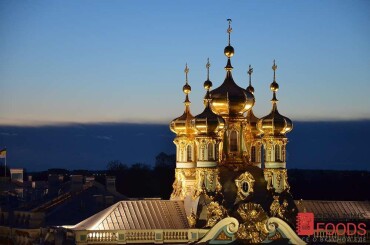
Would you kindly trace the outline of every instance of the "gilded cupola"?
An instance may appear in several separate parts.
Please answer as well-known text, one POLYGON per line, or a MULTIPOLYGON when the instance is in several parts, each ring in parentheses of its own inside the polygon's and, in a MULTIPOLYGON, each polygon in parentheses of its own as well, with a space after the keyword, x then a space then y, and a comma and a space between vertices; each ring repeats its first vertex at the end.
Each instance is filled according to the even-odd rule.
POLYGON ((273 97, 271 101, 272 103, 272 109, 270 113, 266 116, 262 118, 258 121, 258 128, 260 132, 266 136, 283 136, 289 132, 293 129, 293 125, 292 121, 288 118, 282 115, 278 112, 277 105, 278 101, 276 97, 276 93, 280 87, 276 81, 276 74, 277 66, 274 61, 272 68, 274 73, 273 77, 273 81, 270 85, 270 89, 273 93, 273 97))
POLYGON ((191 114, 190 109, 190 105, 191 103, 189 99, 189 94, 191 91, 191 87, 188 83, 188 77, 189 69, 186 63, 185 71, 184 69, 186 79, 186 83, 183 87, 183 91, 185 95, 185 102, 184 100, 185 109, 184 113, 179 117, 171 121, 170 126, 171 131, 177 134, 178 135, 188 135, 195 134, 196 132, 194 128, 192 127, 191 120, 195 117, 191 114))
MULTIPOLYGON (((255 135, 259 134, 259 131, 257 127, 258 122, 259 118, 256 117, 253 112, 253 110, 252 108, 247 112, 246 117, 246 118, 251 128, 252 133, 255 135)), ((250 92, 250 93, 254 95, 254 88, 252 85, 251 76, 252 78, 253 69, 250 64, 249 67, 248 71, 249 79, 249 85, 246 90, 250 92)))
POLYGON ((210 107, 211 99, 212 101, 211 96, 209 91, 212 86, 212 82, 209 79, 209 70, 210 66, 209 59, 206 66, 207 70, 207 79, 204 83, 204 87, 206 91, 206 96, 205 94, 204 100, 205 108, 203 112, 198 115, 193 119, 193 123, 195 128, 200 135, 206 135, 210 136, 217 135, 220 131, 224 129, 225 123, 224 119, 213 112, 210 107))
POLYGON ((231 58, 234 54, 234 49, 230 43, 230 35, 232 31, 231 25, 231 21, 229 18, 229 26, 227 30, 228 34, 228 46, 225 46, 224 53, 228 59, 227 64, 225 68, 226 72, 226 77, 223 83, 217 88, 211 91, 210 94, 212 99, 211 103, 211 107, 213 111, 219 115, 226 116, 242 116, 246 111, 250 110, 253 106, 255 101, 252 93, 238 86, 235 82, 232 76, 232 71, 231 58))

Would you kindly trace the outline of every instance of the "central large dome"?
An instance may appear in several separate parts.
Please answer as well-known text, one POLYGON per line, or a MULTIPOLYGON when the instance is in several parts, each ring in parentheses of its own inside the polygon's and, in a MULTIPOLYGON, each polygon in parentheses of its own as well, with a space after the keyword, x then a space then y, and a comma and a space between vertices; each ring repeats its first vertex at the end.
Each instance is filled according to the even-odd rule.
POLYGON ((242 116, 246 112, 252 108, 255 102, 254 95, 250 92, 240 87, 234 82, 231 71, 232 68, 229 60, 226 67, 227 71, 226 77, 222 85, 215 89, 210 92, 212 100, 211 105, 212 110, 217 114, 223 116, 242 116))

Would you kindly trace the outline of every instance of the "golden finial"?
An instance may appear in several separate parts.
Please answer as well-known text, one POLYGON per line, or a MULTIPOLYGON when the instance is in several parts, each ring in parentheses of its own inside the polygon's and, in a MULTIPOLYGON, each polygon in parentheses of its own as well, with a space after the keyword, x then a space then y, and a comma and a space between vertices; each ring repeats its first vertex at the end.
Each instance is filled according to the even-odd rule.
POLYGON ((277 102, 278 100, 276 98, 276 92, 278 91, 279 87, 278 83, 276 81, 276 71, 278 67, 277 66, 275 62, 275 59, 274 59, 272 68, 274 72, 273 78, 273 82, 270 85, 270 90, 273 91, 273 97, 272 101, 277 102))
POLYGON ((272 68, 274 72, 274 73, 273 81, 277 81, 275 79, 275 73, 278 67, 277 66, 275 62, 275 59, 274 59, 272 68))
MULTIPOLYGON (((228 45, 224 50, 224 54, 229 58, 231 58, 234 54, 234 49, 230 44, 230 35, 232 31, 231 24, 232 20, 231 19, 227 19, 227 20, 229 23, 228 30, 227 28, 228 38, 228 45)), ((231 63, 230 66, 231 68, 231 63)))
POLYGON ((207 70, 207 79, 204 83, 204 87, 208 92, 209 90, 212 86, 212 82, 209 79, 209 70, 211 65, 209 61, 209 59, 208 57, 206 66, 207 70))
POLYGON ((186 66, 184 71, 186 75, 186 84, 188 84, 188 75, 189 69, 187 65, 187 64, 186 62, 186 66))
POLYGON ((183 87, 183 91, 185 94, 189 94, 191 91, 191 87, 188 83, 188 77, 189 69, 187 65, 187 62, 184 70, 186 77, 186 83, 183 87))
POLYGON ((231 24, 232 20, 231 19, 227 19, 227 20, 229 24, 227 31, 228 35, 228 45, 230 45, 230 35, 232 31, 231 24))
POLYGON ((248 69, 249 79, 249 86, 251 86, 251 76, 253 72, 253 67, 252 69, 251 65, 249 65, 249 71, 248 69))
POLYGON ((207 80, 209 80, 209 70, 211 65, 209 61, 209 58, 207 58, 207 62, 206 66, 207 70, 207 80))

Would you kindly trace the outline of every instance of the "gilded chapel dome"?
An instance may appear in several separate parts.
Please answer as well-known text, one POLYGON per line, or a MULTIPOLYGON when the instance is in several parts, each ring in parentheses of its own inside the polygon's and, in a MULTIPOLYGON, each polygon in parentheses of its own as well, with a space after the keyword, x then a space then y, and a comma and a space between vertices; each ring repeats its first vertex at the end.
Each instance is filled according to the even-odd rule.
POLYGON ((187 66, 187 64, 185 69, 186 79, 186 83, 183 87, 183 92, 186 94, 184 103, 185 105, 185 110, 183 114, 179 117, 176 118, 171 121, 170 126, 171 131, 177 134, 178 135, 188 135, 195 134, 196 132, 194 128, 192 126, 191 122, 194 118, 190 111, 190 106, 191 102, 190 102, 188 94, 191 92, 191 87, 188 83, 188 74, 189 70, 187 66))
POLYGON ((210 94, 212 99, 211 106, 212 110, 219 115, 226 116, 242 116, 244 113, 252 108, 255 102, 254 96, 251 92, 240 87, 236 84, 232 76, 232 67, 230 58, 234 55, 234 49, 230 44, 225 48, 224 52, 228 59, 227 64, 225 68, 227 72, 226 77, 223 83, 217 88, 211 91, 210 94))
POLYGON ((273 97, 271 101, 273 105, 271 112, 267 115, 259 120, 257 125, 258 129, 261 133, 261 134, 275 136, 284 135, 289 132, 293 129, 293 124, 291 120, 289 118, 282 115, 278 112, 277 105, 278 99, 277 101, 276 94, 277 90, 278 92, 279 86, 275 79, 275 72, 277 68, 275 61, 272 67, 274 71, 274 77, 273 81, 270 86, 270 89, 273 93, 273 97))
POLYGON ((207 91, 204 99, 205 107, 204 111, 198 115, 193 119, 193 123, 195 128, 198 132, 199 134, 204 135, 215 135, 219 132, 224 129, 225 125, 225 123, 224 119, 213 112, 210 107, 210 103, 211 99, 209 89, 211 88, 212 84, 209 80, 208 78, 204 83, 204 87, 207 91))

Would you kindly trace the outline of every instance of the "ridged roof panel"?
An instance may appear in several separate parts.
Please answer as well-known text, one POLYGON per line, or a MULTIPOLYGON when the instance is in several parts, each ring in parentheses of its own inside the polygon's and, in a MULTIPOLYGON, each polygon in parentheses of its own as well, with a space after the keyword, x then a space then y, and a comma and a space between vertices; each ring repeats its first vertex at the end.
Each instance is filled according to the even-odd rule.
POLYGON ((115 230, 120 229, 124 230, 143 229, 184 229, 189 228, 183 203, 182 201, 156 200, 139 200, 137 201, 121 201, 85 220, 76 225, 73 229, 78 230, 115 230))

